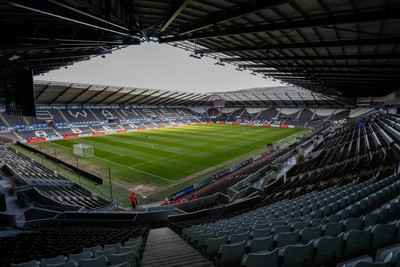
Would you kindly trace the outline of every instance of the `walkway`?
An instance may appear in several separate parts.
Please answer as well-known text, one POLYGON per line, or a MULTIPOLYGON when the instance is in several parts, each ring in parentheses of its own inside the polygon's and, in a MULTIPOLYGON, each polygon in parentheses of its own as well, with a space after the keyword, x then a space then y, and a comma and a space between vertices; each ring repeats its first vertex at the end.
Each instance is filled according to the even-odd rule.
POLYGON ((149 234, 146 245, 145 251, 141 263, 141 267, 181 267, 185 266, 198 267, 210 267, 214 265, 198 251, 187 243, 170 229, 166 227, 164 228, 152 229, 149 234))

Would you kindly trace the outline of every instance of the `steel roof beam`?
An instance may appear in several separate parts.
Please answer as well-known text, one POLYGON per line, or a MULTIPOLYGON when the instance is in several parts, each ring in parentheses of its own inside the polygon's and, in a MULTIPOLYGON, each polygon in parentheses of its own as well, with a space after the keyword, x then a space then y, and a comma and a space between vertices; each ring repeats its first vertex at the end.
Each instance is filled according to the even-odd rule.
POLYGON ((263 0, 258 0, 256 1, 252 1, 231 7, 226 9, 222 11, 215 12, 207 16, 207 18, 196 24, 191 26, 190 28, 186 28, 182 29, 181 34, 183 35, 211 27, 215 25, 233 20, 239 18, 243 16, 257 12, 261 10, 267 9, 284 4, 291 1, 289 0, 271 0, 267 1, 263 0))
POLYGON ((237 26, 237 25, 223 29, 215 29, 211 31, 203 33, 192 33, 184 35, 171 37, 160 38, 159 42, 161 43, 191 40, 205 39, 209 38, 220 37, 253 33, 263 33, 273 31, 279 31, 299 29, 331 25, 335 25, 356 23, 374 21, 394 19, 400 18, 400 8, 396 8, 387 6, 380 10, 368 11, 363 12, 359 11, 355 14, 350 14, 330 16, 315 18, 308 18, 303 20, 293 21, 286 21, 282 23, 271 23, 262 25, 258 24, 255 24, 251 26, 237 26))
POLYGON ((330 68, 332 69, 337 68, 341 69, 345 68, 354 69, 376 69, 385 68, 383 69, 391 68, 396 69, 400 68, 400 64, 364 64, 356 65, 358 64, 348 65, 304 65, 290 66, 265 64, 263 65, 243 64, 245 65, 240 65, 240 67, 248 69, 254 69, 273 68, 278 69, 282 72, 290 72, 290 69, 296 69, 294 70, 305 69, 326 68, 330 68), (289 69, 287 70, 282 70, 283 69, 289 69))
POLYGON ((329 74, 336 75, 340 74, 355 75, 387 75, 400 76, 400 70, 398 71, 359 71, 349 70, 351 71, 343 70, 337 70, 333 71, 329 70, 313 70, 309 72, 306 70, 292 70, 288 71, 272 70, 254 70, 254 72, 261 73, 268 76, 278 76, 295 75, 322 74, 329 74))
POLYGON ((230 48, 201 49, 195 51, 199 54, 227 53, 239 52, 243 52, 250 51, 248 52, 262 51, 277 50, 292 49, 299 48, 297 49, 306 48, 317 48, 338 47, 353 46, 372 45, 376 45, 395 44, 400 43, 400 37, 391 37, 389 38, 378 38, 358 39, 335 41, 309 42, 299 43, 274 44, 270 44, 261 46, 237 46, 230 48))
POLYGON ((74 97, 67 103, 65 104, 70 105, 72 103, 81 96, 89 90, 93 85, 89 85, 88 87, 82 90, 83 91, 79 93, 74 97))
POLYGON ((254 62, 261 61, 286 61, 284 60, 293 61, 303 61, 326 60, 348 60, 355 59, 353 60, 374 59, 400 59, 400 54, 365 54, 363 55, 332 55, 310 56, 289 56, 263 57, 241 58, 221 58, 221 62, 233 62, 250 61, 254 62))
POLYGON ((81 11, 73 8, 72 7, 52 0, 46 1, 40 1, 41 5, 37 5, 39 1, 19 1, 9 1, 10 4, 16 7, 40 14, 48 16, 80 25, 94 29, 109 32, 111 33, 129 37, 132 36, 130 30, 124 27, 112 23, 104 20, 100 18, 81 11), (40 6, 40 8, 36 7, 40 6))
POLYGON ((158 98, 163 99, 168 97, 174 94, 174 92, 168 91, 165 92, 155 97, 153 101, 148 101, 147 104, 150 105, 154 103, 159 101, 160 100, 156 98, 158 98), (166 94, 170 94, 166 96, 165 96, 166 94))
MULTIPOLYGON (((112 94, 108 95, 99 101, 94 104, 97 105, 101 103, 111 96, 117 94, 125 88, 123 87, 119 88, 117 91, 113 91, 112 94)), ((105 90, 109 87, 108 86, 102 91, 102 92, 107 91, 105 90)), ((92 98, 94 98, 93 96, 92 98)))
POLYGON ((35 99, 41 98, 39 97, 48 89, 51 84, 51 82, 48 82, 42 90, 38 95, 36 95, 35 99))
POLYGON ((69 85, 59 94, 51 101, 50 101, 49 105, 53 105, 51 104, 55 103, 56 100, 70 89, 73 85, 73 83, 72 83, 69 85))
POLYGON ((163 32, 169 27, 169 26, 176 18, 186 7, 192 0, 184 0, 182 3, 175 11, 168 20, 163 26, 160 31, 163 32))
POLYGON ((109 104, 113 104, 127 96, 133 92, 137 90, 137 88, 133 88, 135 89, 131 91, 123 94, 112 102, 109 104))

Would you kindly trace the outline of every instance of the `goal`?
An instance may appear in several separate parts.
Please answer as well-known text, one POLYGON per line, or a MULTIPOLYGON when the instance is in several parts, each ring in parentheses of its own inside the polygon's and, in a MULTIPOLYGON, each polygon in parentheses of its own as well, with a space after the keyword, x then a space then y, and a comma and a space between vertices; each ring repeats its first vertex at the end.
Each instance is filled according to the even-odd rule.
POLYGON ((74 144, 73 147, 75 156, 76 155, 78 155, 82 157, 87 158, 94 157, 94 151, 93 146, 88 145, 80 143, 81 144, 74 144))

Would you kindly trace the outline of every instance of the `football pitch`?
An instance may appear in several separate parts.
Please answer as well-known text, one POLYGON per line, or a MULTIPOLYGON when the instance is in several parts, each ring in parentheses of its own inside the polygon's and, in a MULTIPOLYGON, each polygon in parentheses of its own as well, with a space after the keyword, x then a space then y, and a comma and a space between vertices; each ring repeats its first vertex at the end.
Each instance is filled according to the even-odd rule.
POLYGON ((29 144, 40 150, 101 177, 105 180, 102 184, 108 184, 109 175, 115 185, 114 190, 120 187, 126 190, 136 190, 141 195, 151 196, 168 188, 172 191, 208 177, 262 152, 267 150, 267 144, 282 145, 290 138, 298 135, 307 129, 296 128, 253 127, 249 126, 212 124, 186 126, 99 136, 60 140, 48 142, 29 144), (94 157, 85 158, 73 154, 73 145, 80 143, 89 145, 94 147, 94 157))

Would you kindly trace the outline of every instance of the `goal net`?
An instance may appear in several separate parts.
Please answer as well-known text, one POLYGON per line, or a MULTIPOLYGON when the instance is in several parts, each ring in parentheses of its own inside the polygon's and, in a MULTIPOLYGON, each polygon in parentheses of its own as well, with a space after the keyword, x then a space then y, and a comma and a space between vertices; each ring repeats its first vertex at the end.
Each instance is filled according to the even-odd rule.
POLYGON ((93 146, 88 145, 80 143, 81 144, 74 144, 73 147, 75 156, 76 155, 78 155, 85 158, 94 157, 94 151, 93 146))

